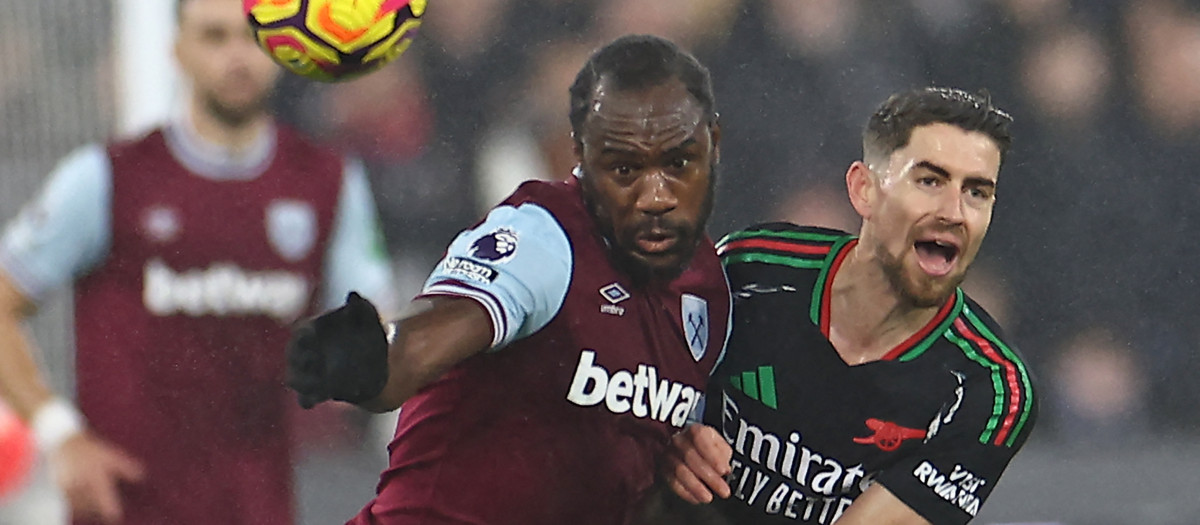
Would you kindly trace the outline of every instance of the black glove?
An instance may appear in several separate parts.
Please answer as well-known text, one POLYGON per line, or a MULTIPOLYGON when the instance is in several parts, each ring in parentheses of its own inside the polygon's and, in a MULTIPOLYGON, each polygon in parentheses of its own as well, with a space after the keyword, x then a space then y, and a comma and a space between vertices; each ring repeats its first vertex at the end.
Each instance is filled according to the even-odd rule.
POLYGON ((347 296, 345 305, 304 322, 295 327, 287 348, 287 385, 298 393, 298 401, 303 408, 307 409, 325 400, 332 399, 356 404, 376 398, 382 391, 388 380, 388 342, 375 307, 354 291, 347 296))

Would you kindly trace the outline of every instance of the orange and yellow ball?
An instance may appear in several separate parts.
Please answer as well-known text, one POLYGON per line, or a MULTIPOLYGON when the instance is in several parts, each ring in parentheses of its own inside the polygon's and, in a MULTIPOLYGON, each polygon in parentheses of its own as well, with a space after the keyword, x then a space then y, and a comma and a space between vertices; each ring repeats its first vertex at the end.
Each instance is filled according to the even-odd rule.
POLYGON ((400 56, 412 42, 426 8, 427 0, 244 0, 244 8, 259 45, 276 61, 291 71, 307 78, 328 82, 350 79, 375 70, 400 56))

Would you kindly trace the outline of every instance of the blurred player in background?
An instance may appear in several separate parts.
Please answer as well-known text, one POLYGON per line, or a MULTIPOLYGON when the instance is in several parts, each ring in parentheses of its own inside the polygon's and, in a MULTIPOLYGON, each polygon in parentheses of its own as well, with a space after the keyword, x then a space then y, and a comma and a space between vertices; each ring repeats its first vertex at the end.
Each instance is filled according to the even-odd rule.
POLYGON ((373 200, 362 170, 339 155, 312 145, 272 121, 265 104, 280 71, 254 43, 238 0, 182 0, 175 56, 191 87, 185 110, 167 125, 135 141, 85 147, 60 162, 41 194, 8 227, 0 244, 0 392, 22 418, 29 422, 78 523, 129 524, 291 524, 292 520, 292 470, 282 360, 290 323, 322 305, 336 305, 347 290, 358 289, 387 305, 392 280, 378 233, 373 200), (77 407, 50 391, 38 370, 21 322, 51 289, 75 284, 77 407))
POLYGON ((404 405, 377 495, 350 524, 472 523, 503 524, 618 524, 630 522, 641 499, 654 482, 654 463, 695 404, 724 345, 730 297, 710 240, 702 233, 712 205, 719 133, 708 71, 695 58, 657 36, 619 38, 590 56, 570 90, 570 118, 577 161, 576 176, 565 182, 528 182, 452 243, 407 317, 389 324, 385 333, 369 303, 356 298, 298 330, 289 348, 289 381, 305 406, 332 398, 384 412, 404 405))
POLYGON ((986 312, 959 288, 984 239, 991 220, 999 169, 1010 144, 1009 116, 984 97, 952 89, 930 88, 893 95, 871 116, 863 135, 863 160, 852 164, 845 177, 850 200, 862 219, 860 234, 780 223, 757 226, 728 235, 718 247, 735 296, 735 322, 727 353, 708 390, 704 422, 678 434, 666 468, 667 480, 684 500, 694 503, 712 501, 727 523, 918 524, 966 523, 973 517, 1033 428, 1037 406, 1025 361, 986 312))

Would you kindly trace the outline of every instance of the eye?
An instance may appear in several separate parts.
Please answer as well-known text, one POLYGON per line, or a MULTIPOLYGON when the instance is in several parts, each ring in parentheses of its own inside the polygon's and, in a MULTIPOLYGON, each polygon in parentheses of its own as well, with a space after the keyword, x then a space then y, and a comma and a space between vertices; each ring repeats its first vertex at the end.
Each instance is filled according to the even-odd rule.
POLYGON ((614 166, 613 171, 619 175, 623 176, 627 176, 633 172, 633 168, 627 165, 619 165, 615 167, 614 166))
POLYGON ((930 187, 937 186, 940 181, 937 177, 931 176, 925 176, 918 179, 917 182, 920 185, 930 187))
POLYGON ((675 159, 671 161, 670 166, 674 169, 681 170, 686 168, 690 165, 690 160, 686 158, 681 157, 675 159))
POLYGON ((971 198, 979 200, 990 200, 993 195, 993 189, 982 187, 973 187, 967 189, 968 194, 971 198))

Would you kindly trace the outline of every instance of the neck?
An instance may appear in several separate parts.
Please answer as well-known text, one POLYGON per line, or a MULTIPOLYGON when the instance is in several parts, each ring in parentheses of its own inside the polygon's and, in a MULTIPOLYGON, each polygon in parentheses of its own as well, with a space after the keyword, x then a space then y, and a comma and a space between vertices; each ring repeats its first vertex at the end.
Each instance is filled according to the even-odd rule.
POLYGON ((830 342, 850 366, 878 360, 933 319, 940 307, 918 307, 906 302, 889 281, 880 264, 868 248, 860 244, 854 247, 834 276, 831 293, 830 318, 830 342))
POLYGON ((192 127, 197 135, 206 142, 224 149, 235 156, 246 152, 269 124, 269 118, 267 114, 261 112, 240 122, 232 123, 215 115, 210 111, 203 107, 203 102, 196 98, 192 98, 189 110, 189 115, 192 127))

